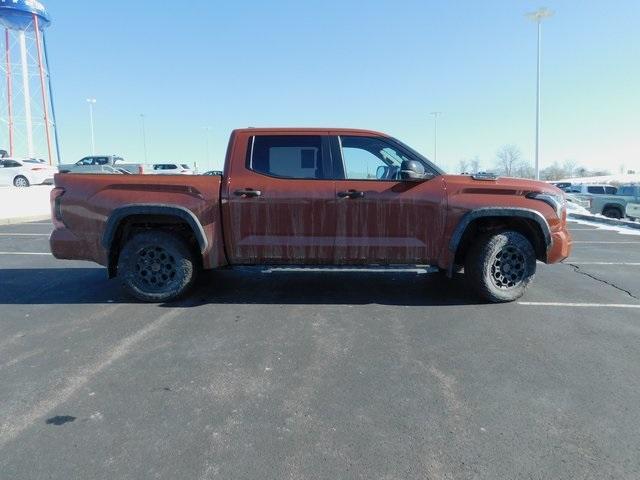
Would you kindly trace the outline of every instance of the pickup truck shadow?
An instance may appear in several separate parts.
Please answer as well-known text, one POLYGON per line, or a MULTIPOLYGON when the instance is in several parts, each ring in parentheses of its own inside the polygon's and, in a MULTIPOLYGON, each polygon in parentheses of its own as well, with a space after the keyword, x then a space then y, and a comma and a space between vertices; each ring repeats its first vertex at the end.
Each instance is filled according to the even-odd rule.
MULTIPOLYGON (((461 275, 449 281, 437 274, 418 274, 411 272, 263 272, 256 269, 235 269, 203 273, 192 293, 185 300, 163 305, 167 307, 188 308, 194 306, 210 304, 374 304, 406 306, 429 306, 470 305, 480 303, 468 290, 461 275)), ((50 268, 46 269, 0 269, 0 305, 136 303, 123 292, 117 280, 108 280, 104 268, 50 268)))

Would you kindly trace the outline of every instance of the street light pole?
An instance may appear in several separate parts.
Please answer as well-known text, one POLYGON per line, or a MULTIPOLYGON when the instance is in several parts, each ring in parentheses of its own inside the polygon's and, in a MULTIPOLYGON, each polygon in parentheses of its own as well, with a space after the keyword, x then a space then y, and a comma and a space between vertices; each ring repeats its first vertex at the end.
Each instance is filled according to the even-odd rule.
POLYGON ((145 164, 148 164, 148 155, 147 146, 146 131, 145 116, 144 114, 140 114, 142 130, 143 143, 144 153, 145 164))
POLYGON ((541 40, 542 30, 541 26, 544 19, 549 18, 555 13, 545 8, 540 8, 539 10, 527 14, 526 16, 531 20, 537 23, 537 73, 536 96, 536 123, 535 146, 535 171, 536 179, 540 180, 540 136, 541 114, 541 40))
POLYGON ((97 102, 96 98, 88 98, 87 101, 89 105, 90 122, 91 140, 92 155, 96 155, 95 143, 94 120, 94 107, 97 102))
POLYGON ((206 154, 206 167, 204 168, 210 168, 209 162, 210 158, 210 135, 211 127, 204 127, 205 134, 206 154))
POLYGON ((438 120, 442 113, 437 111, 436 112, 432 112, 430 113, 434 118, 434 163, 437 164, 437 150, 438 142, 437 144, 438 126, 438 120))

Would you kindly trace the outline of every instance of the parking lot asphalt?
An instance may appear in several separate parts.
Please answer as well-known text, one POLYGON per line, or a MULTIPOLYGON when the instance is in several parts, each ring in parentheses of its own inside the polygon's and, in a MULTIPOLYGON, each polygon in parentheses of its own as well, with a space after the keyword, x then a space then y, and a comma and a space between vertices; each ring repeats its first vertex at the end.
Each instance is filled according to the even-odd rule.
POLYGON ((0 226, 0 479, 504 479, 640 479, 640 236, 624 235, 583 224, 570 225, 576 242, 573 255, 564 265, 540 265, 535 284, 519 302, 502 305, 481 305, 468 294, 461 277, 446 282, 437 276, 408 273, 222 271, 206 274, 191 297, 175 305, 141 305, 124 296, 116 281, 107 281, 105 269, 85 262, 60 262, 48 255, 49 223, 0 226))

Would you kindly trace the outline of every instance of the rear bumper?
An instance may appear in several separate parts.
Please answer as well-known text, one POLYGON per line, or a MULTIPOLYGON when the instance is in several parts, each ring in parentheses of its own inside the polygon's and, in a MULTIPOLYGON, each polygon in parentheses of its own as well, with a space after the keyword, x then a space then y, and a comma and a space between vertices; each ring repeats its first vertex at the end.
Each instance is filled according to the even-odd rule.
POLYGON ((552 233, 552 245, 547 254, 547 263, 552 264, 561 262, 570 256, 572 251, 573 241, 571 235, 565 227, 562 230, 552 233))
POLYGON ((50 237, 50 246, 53 256, 58 259, 77 259, 80 252, 82 252, 82 245, 80 240, 67 228, 58 228, 53 231, 50 237))

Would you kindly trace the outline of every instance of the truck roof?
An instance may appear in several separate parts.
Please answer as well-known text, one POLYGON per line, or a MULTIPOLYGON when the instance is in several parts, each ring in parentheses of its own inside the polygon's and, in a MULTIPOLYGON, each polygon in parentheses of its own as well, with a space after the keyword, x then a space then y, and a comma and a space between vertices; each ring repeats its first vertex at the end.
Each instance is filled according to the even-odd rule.
POLYGON ((276 134, 291 133, 321 133, 344 134, 363 136, 373 136, 390 137, 387 134, 372 130, 345 128, 320 128, 316 127, 308 128, 295 127, 297 128, 277 127, 259 128, 247 127, 249 128, 238 129, 234 130, 234 133, 243 133, 247 132, 252 133, 272 133, 276 134))

